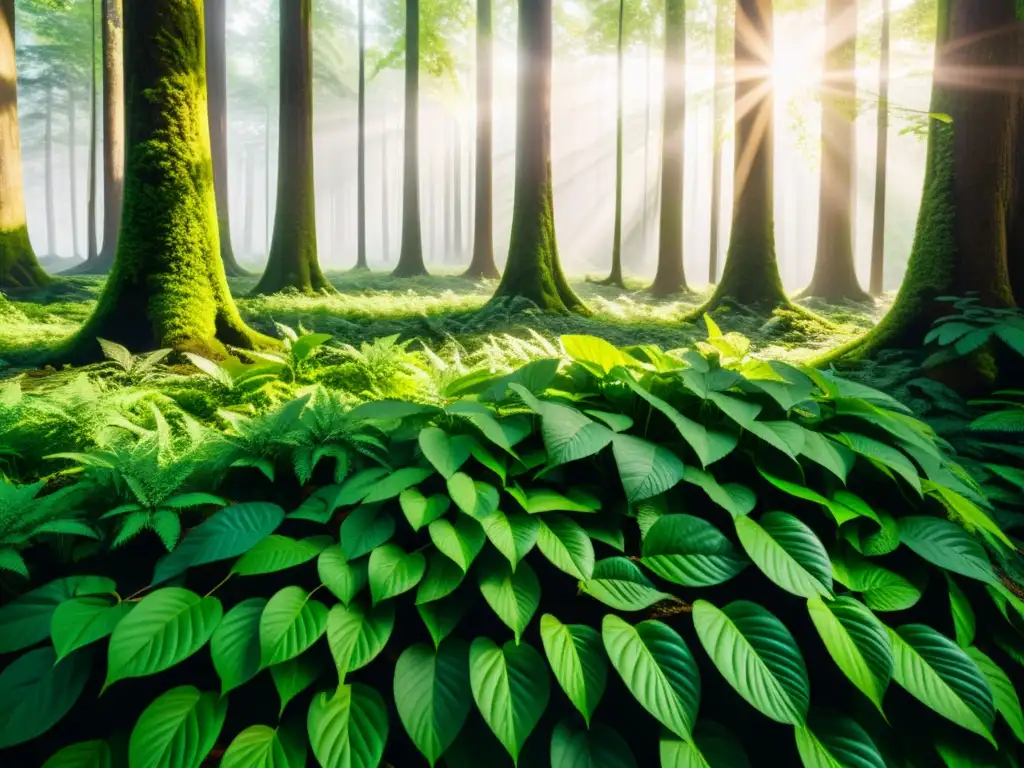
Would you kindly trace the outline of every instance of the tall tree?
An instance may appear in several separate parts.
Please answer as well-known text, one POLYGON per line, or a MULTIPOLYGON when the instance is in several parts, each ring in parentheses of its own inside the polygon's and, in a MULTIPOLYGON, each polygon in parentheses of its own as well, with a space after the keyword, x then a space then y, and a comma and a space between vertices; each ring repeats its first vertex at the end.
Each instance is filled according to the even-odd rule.
POLYGON ((226 345, 248 348, 270 342, 244 325, 231 296, 220 257, 206 99, 203 0, 125 0, 126 169, 123 220, 116 259, 95 311, 62 354, 76 362, 99 357, 96 337, 114 340, 134 350, 170 347, 216 358, 227 354, 226 345))
POLYGON ((854 171, 856 164, 856 144, 854 120, 856 109, 856 72, 857 0, 825 0, 825 51, 823 73, 822 156, 819 201, 819 219, 816 263, 811 282, 803 295, 819 297, 831 302, 868 300, 869 296, 860 286, 856 273, 853 243, 854 191, 854 171))
POLYGON ((473 252, 470 264, 463 276, 471 278, 497 278, 499 274, 494 258, 493 237, 493 200, 492 196, 493 178, 493 31, 492 21, 493 0, 477 0, 476 61, 476 148, 473 252))
POLYGON ((53 153, 53 114, 54 110, 53 97, 54 87, 52 81, 48 80, 45 86, 44 143, 44 186, 47 256, 52 257, 57 256, 55 243, 56 233, 56 224, 54 206, 53 153))
POLYGON ((390 197, 388 189, 389 167, 387 151, 388 137, 388 124, 387 117, 385 114, 381 135, 381 189, 382 259, 385 264, 390 262, 390 197))
POLYGON ((238 264, 233 250, 230 225, 227 133, 228 129, 227 98, 227 59, 226 36, 227 0, 206 0, 205 7, 208 104, 211 143, 221 256, 228 276, 242 276, 250 274, 238 264))
POLYGON ((392 275, 404 277, 428 274, 424 262, 421 228, 419 183, 419 77, 420 13, 419 0, 405 0, 405 86, 404 95, 405 105, 402 232, 400 256, 392 275))
POLYGON ((322 273, 317 256, 313 152, 313 103, 311 25, 312 0, 296 0, 282 4, 280 20, 281 48, 277 204, 268 264, 253 293, 268 294, 288 288, 309 292, 334 289, 322 273))
POLYGON ((879 93, 877 123, 875 181, 872 239, 871 266, 869 288, 870 293, 877 296, 884 292, 884 259, 886 207, 889 108, 888 100, 890 73, 890 43, 891 11, 890 0, 881 0, 882 4, 879 75, 879 93))
POLYGON ((604 284, 624 287, 622 263, 623 168, 624 120, 624 26, 625 0, 619 0, 617 51, 617 98, 616 121, 616 160, 615 205, 612 250, 612 264, 610 273, 604 284))
POLYGON ((686 99, 686 65, 685 0, 666 0, 665 12, 664 97, 662 152, 661 208, 658 266, 651 293, 662 296, 688 290, 683 265, 683 196, 686 99))
POLYGON ((82 267, 94 265, 99 255, 96 209, 96 192, 98 153, 98 124, 97 103, 98 95, 96 54, 97 50, 96 20, 97 12, 97 2, 93 0, 90 12, 91 19, 90 30, 90 58, 89 91, 90 104, 89 115, 89 143, 87 179, 87 258, 82 267))
POLYGON ((462 161, 461 128, 457 114, 452 121, 452 143, 453 165, 452 169, 453 185, 453 232, 454 238, 453 249, 450 255, 452 261, 457 264, 462 262, 463 256, 462 194, 462 161))
POLYGON ((513 213, 508 258, 503 276, 492 301, 524 296, 545 311, 588 313, 587 309, 571 288, 560 266, 556 241, 551 164, 552 6, 552 0, 519 0, 518 49, 518 78, 515 175, 513 213))
POLYGON ((729 39, 729 14, 731 7, 728 0, 715 0, 714 51, 714 88, 712 98, 713 130, 712 187, 710 212, 709 284, 717 283, 719 271, 722 170, 722 160, 726 117, 727 111, 726 90, 729 85, 727 69, 725 61, 729 39))
POLYGON ((69 168, 70 216, 70 224, 72 239, 72 254, 74 258, 78 258, 80 253, 78 235, 78 204, 76 146, 77 133, 76 128, 76 117, 77 105, 75 101, 74 88, 67 88, 65 92, 66 96, 68 139, 67 143, 69 168))
POLYGON ((366 246, 366 133, 365 129, 366 117, 366 84, 365 61, 366 57, 364 0, 359 0, 358 5, 358 124, 357 157, 357 250, 356 269, 368 269, 366 246))

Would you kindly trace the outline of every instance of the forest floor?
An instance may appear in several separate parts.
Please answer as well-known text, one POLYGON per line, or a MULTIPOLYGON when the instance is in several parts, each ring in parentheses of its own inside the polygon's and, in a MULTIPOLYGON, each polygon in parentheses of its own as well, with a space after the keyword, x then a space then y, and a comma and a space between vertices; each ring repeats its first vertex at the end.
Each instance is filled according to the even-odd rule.
MULTIPOLYGON (((686 321, 709 295, 697 292, 666 301, 648 295, 645 281, 627 280, 627 290, 575 279, 573 286, 594 313, 591 317, 559 316, 532 311, 527 301, 522 308, 483 309, 495 289, 494 281, 470 281, 455 275, 435 275, 419 278, 393 278, 385 272, 336 272, 328 274, 339 293, 332 295, 281 294, 267 297, 247 297, 257 277, 229 280, 243 317, 253 327, 278 337, 274 323, 331 334, 337 341, 354 345, 397 334, 403 339, 416 339, 434 347, 453 339, 469 350, 492 334, 508 333, 525 338, 531 330, 550 338, 565 334, 588 334, 602 337, 617 345, 653 343, 665 349, 680 348, 707 334, 702 322, 686 321)), ((887 295, 874 304, 829 305, 811 300, 798 302, 823 320, 819 323, 794 313, 778 312, 770 321, 738 311, 715 314, 723 331, 737 331, 751 340, 751 350, 760 356, 799 361, 810 359, 869 330, 887 310, 892 297, 887 295)), ((103 277, 71 277, 44 289, 0 301, 0 377, 8 363, 56 344, 76 331, 90 314, 102 288, 103 277)))

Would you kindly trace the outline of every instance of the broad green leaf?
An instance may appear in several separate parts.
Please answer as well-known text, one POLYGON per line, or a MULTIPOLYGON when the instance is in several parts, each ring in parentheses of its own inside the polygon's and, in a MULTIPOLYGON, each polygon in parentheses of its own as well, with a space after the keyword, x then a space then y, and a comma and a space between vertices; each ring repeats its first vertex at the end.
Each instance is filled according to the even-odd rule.
POLYGON ((469 658, 471 686, 473 697, 484 720, 517 765, 522 746, 541 718, 548 704, 550 693, 550 685, 543 657, 528 644, 517 645, 510 641, 500 648, 488 638, 478 637, 471 644, 469 658))
POLYGON ((572 519, 562 515, 550 514, 539 519, 539 528, 537 546, 543 555, 556 567, 578 580, 585 581, 592 577, 595 561, 593 545, 585 530, 572 519))
POLYGON ((900 518, 900 540, 923 559, 940 568, 990 584, 996 581, 991 564, 980 543, 960 525, 945 519, 920 516, 900 518))
POLYGON ((48 646, 29 651, 7 664, 0 674, 0 751, 31 740, 47 732, 67 715, 82 694, 91 672, 92 656, 91 649, 81 649, 58 663, 54 650, 48 646))
MULTIPOLYGON (((350 477, 342 484, 335 502, 336 506, 348 506, 360 503, 370 492, 378 484, 388 475, 388 470, 382 467, 374 467, 358 472, 350 477)), ((358 409, 353 409, 350 416, 358 409)))
POLYGON ((422 620, 433 640, 436 648, 452 632, 464 616, 471 605, 470 601, 466 599, 466 592, 455 592, 446 598, 416 606, 422 620))
POLYGON ((551 768, 636 768, 637 763, 626 741, 613 729, 602 724, 597 724, 586 729, 573 729, 565 719, 557 724, 552 735, 551 748, 551 768))
POLYGON ((289 739, 285 732, 280 729, 276 730, 265 725, 253 725, 240 732, 233 740, 224 753, 220 768, 304 768, 306 764, 306 749, 303 736, 301 740, 293 738, 289 739))
POLYGON ((169 669, 197 652, 210 638, 222 619, 223 611, 220 601, 215 597, 200 597, 190 591, 176 587, 167 587, 153 592, 141 600, 135 608, 117 624, 112 633, 108 648, 108 667, 104 690, 115 682, 126 678, 147 676, 169 669))
POLYGON ((279 717, 283 714, 289 702, 313 684, 324 670, 325 666, 321 656, 314 652, 308 652, 282 663, 271 666, 269 671, 280 700, 279 717))
POLYGON ((426 497, 415 487, 402 492, 399 497, 399 502, 403 512, 411 527, 416 531, 428 525, 445 514, 450 506, 451 502, 449 498, 440 494, 426 497))
POLYGON ((855 461, 855 455, 847 446, 828 439, 819 433, 808 429, 804 435, 804 443, 800 455, 818 464, 836 476, 841 482, 845 483, 855 461))
POLYGON ((329 609, 322 603, 311 599, 309 593, 297 586, 289 586, 280 590, 270 598, 261 615, 259 623, 260 667, 264 668, 293 659, 311 647, 325 633, 329 609))
POLYGON ((636 700, 653 716, 670 730, 685 739, 690 739, 697 715, 701 686, 697 664, 684 641, 675 631, 661 622, 653 620, 644 621, 634 626, 613 615, 605 615, 602 624, 602 638, 610 661, 636 700))
MULTIPOLYGON (((817 492, 798 481, 785 478, 758 462, 757 468, 760 475, 769 483, 787 495, 822 505, 828 505, 829 500, 817 492)), ((799 477, 801 473, 796 473, 799 477)))
POLYGON ((341 547, 347 559, 351 561, 369 553, 392 538, 395 532, 395 521, 391 514, 381 509, 380 505, 362 505, 348 513, 341 525, 340 532, 341 547))
POLYGON ((525 629, 538 607, 541 595, 540 583, 533 569, 525 561, 514 573, 508 563, 494 558, 484 564, 479 573, 479 587, 485 599, 495 613, 515 634, 515 642, 518 644, 525 629))
POLYGON ((356 602, 349 606, 335 605, 330 611, 327 622, 327 640, 341 680, 346 674, 366 666, 382 652, 393 630, 395 617, 394 603, 386 602, 367 610, 356 602))
POLYGON ((594 496, 579 489, 571 489, 564 495, 552 489, 546 488, 532 488, 524 490, 514 485, 507 489, 508 493, 514 497, 528 514, 541 514, 549 512, 595 512, 601 508, 601 501, 594 496))
POLYGON ((975 614, 969 600, 951 575, 945 574, 949 590, 950 606, 957 643, 963 648, 969 648, 974 642, 976 627, 975 614))
POLYGON ((213 665, 222 683, 222 695, 252 679, 260 669, 259 623, 261 615, 268 601, 263 598, 249 598, 231 608, 223 618, 211 637, 210 646, 213 665))
POLYGON ((882 711, 882 703, 893 669, 893 655, 886 627, 875 617, 867 607, 852 597, 840 596, 827 602, 816 596, 808 599, 808 609, 812 620, 832 658, 850 681, 882 711))
POLYGON ((683 462, 668 449, 655 443, 634 436, 623 434, 616 434, 612 440, 613 453, 627 499, 632 502, 652 497, 664 492, 678 484, 683 479, 684 467, 683 462))
POLYGON ((795 461, 803 449, 807 430, 798 424, 788 421, 754 421, 744 426, 746 429, 795 461))
POLYGON ((951 509, 964 523, 974 529, 978 529, 991 535, 1008 547, 1014 547, 1012 541, 990 517, 979 507, 967 498, 953 490, 942 485, 926 482, 925 484, 933 494, 937 495, 947 508, 951 509))
POLYGON ((604 339, 592 336, 582 335, 562 335, 560 340, 568 356, 577 362, 587 364, 594 369, 595 373, 606 374, 617 366, 628 366, 637 363, 631 357, 614 346, 604 339))
POLYGON ((408 647, 397 660, 394 676, 394 700, 400 719, 413 742, 432 767, 452 744, 462 728, 472 707, 472 699, 469 669, 469 646, 461 639, 452 639, 441 643, 436 651, 427 645, 419 644, 408 647))
POLYGON ((757 498, 755 492, 748 487, 737 483, 730 483, 720 484, 710 472, 687 466, 684 472, 683 480, 688 483, 696 485, 702 488, 711 500, 727 511, 734 518, 742 517, 750 513, 755 507, 757 498))
POLYGON ((663 728, 660 739, 660 752, 661 768, 750 768, 751 764, 738 739, 731 733, 716 723, 703 720, 697 724, 693 741, 684 740, 663 728))
POLYGON ((407 553, 396 544, 383 544, 371 553, 368 566, 368 576, 372 602, 376 604, 404 593, 414 588, 422 579, 426 570, 426 560, 420 552, 407 553))
POLYGON ((621 433, 631 428, 634 424, 634 420, 629 416, 622 414, 590 409, 584 409, 584 413, 604 423, 616 433, 621 433))
POLYGON ((102 597, 86 596, 71 599, 59 604, 53 613, 51 624, 51 639, 59 661, 76 649, 97 641, 108 636, 124 616, 136 605, 129 602, 112 603, 110 599, 102 597))
POLYGON ((614 609, 624 611, 638 611, 649 607, 660 601, 673 599, 672 595, 657 590, 654 586, 632 561, 624 557, 612 557, 597 562, 591 579, 581 583, 581 590, 614 609))
POLYGON ((431 539, 438 550, 449 558, 466 572, 484 545, 486 538, 481 524, 472 518, 464 515, 459 515, 454 525, 446 519, 435 520, 428 526, 431 539))
POLYGON ((462 582, 465 576, 465 571, 448 557, 435 550, 430 552, 428 560, 426 575, 417 587, 416 605, 432 602, 443 598, 455 591, 462 582))
POLYGON ((974 661, 987 681, 992 692, 995 707, 998 713, 1002 715, 1018 740, 1024 744, 1024 713, 1015 686, 1005 672, 993 661, 978 649, 974 647, 966 648, 967 655, 974 661))
POLYGON ((759 522, 745 516, 735 520, 736 530, 742 545, 748 556, 769 579, 785 590, 802 597, 820 595, 831 597, 833 585, 831 561, 824 547, 812 530, 794 516, 783 512, 771 512, 763 515, 759 522))
POLYGON ((331 543, 331 538, 326 536, 318 536, 297 540, 286 536, 272 535, 257 544, 239 559, 232 568, 232 572, 243 576, 264 574, 288 569, 313 560, 331 543))
POLYGON ((53 755, 43 764, 43 768, 112 768, 112 756, 110 747, 105 740, 93 740, 75 743, 63 748, 53 755))
POLYGON ((362 499, 363 504, 371 504, 386 501, 397 497, 405 490, 418 484, 432 475, 434 470, 415 467, 404 467, 393 472, 389 475, 375 483, 371 489, 362 499))
POLYGON ((187 533, 175 550, 157 563, 152 583, 157 585, 172 579, 193 567, 236 557, 245 553, 276 530, 285 517, 284 510, 277 505, 265 502, 250 502, 230 506, 218 511, 187 533))
POLYGON ((599 633, 591 627, 584 625, 565 625, 550 613, 541 617, 540 632, 547 660, 556 679, 566 695, 583 716, 588 726, 606 687, 608 665, 599 633))
POLYGON ((227 711, 227 700, 211 692, 201 692, 193 686, 181 686, 168 691, 150 703, 142 713, 132 731, 129 742, 129 765, 133 768, 200 768, 215 744, 223 726, 227 711))
POLYGON ((449 436, 444 430, 436 427, 427 427, 420 431, 418 441, 422 453, 438 472, 446 479, 451 478, 470 457, 474 440, 466 435, 449 436))
POLYGON ((995 713, 992 690, 977 664, 957 645, 930 627, 918 624, 907 624, 894 631, 889 630, 894 652, 894 679, 912 695, 927 706, 958 725, 982 736, 995 745, 992 735, 995 713))
POLYGON ((903 576, 876 565, 872 560, 851 554, 841 555, 835 553, 831 556, 834 579, 853 591, 861 593, 867 606, 875 611, 896 611, 905 610, 916 605, 922 595, 922 589, 903 576))
POLYGON ((333 595, 347 605, 368 583, 368 561, 364 559, 352 562, 347 558, 341 545, 337 544, 327 548, 320 553, 317 563, 318 574, 321 581, 333 595))
POLYGON ((307 729, 312 750, 319 764, 328 768, 377 768, 380 764, 388 736, 388 719, 387 708, 381 696, 372 688, 360 684, 340 685, 333 697, 324 692, 314 697, 307 716, 307 729))
POLYGON ((701 644, 725 679, 750 704, 773 720, 798 726, 804 723, 809 706, 810 692, 807 670, 796 641, 781 621, 761 606, 745 601, 734 601, 721 610, 705 600, 697 600, 693 605, 693 621, 701 644))
POLYGON ((498 490, 486 483, 475 482, 469 475, 462 472, 455 472, 447 481, 447 488, 451 499, 462 512, 479 521, 484 520, 497 509, 499 498, 498 490))
POLYGON ((916 491, 918 495, 922 495, 921 479, 914 465, 906 455, 897 449, 879 441, 860 434, 843 432, 838 438, 844 444, 858 454, 881 466, 893 471, 901 477, 916 491))
POLYGON ((485 534, 497 550, 507 558, 514 572, 519 562, 535 547, 539 532, 539 525, 537 519, 526 514, 516 514, 508 515, 498 512, 486 518, 483 524, 485 534))
POLYGON ((886 763, 868 733, 856 722, 848 717, 835 715, 821 715, 813 713, 807 725, 795 728, 796 745, 803 764, 807 768, 888 768, 886 763))
POLYGON ((63 602, 76 597, 112 593, 116 590, 116 583, 109 578, 93 576, 73 576, 53 581, 23 594, 0 608, 0 655, 21 650, 42 641, 50 636, 52 616, 57 606, 63 602))
POLYGON ((749 560, 712 524, 700 518, 683 514, 670 514, 659 518, 648 530, 642 542, 642 564, 666 580, 688 587, 711 586, 725 582, 737 575, 749 564, 749 560))
POLYGON ((548 457, 549 466, 556 466, 591 456, 599 452, 610 443, 615 433, 602 424, 595 422, 576 409, 555 403, 540 400, 520 384, 511 384, 510 388, 514 390, 528 407, 541 417, 541 432, 548 457))

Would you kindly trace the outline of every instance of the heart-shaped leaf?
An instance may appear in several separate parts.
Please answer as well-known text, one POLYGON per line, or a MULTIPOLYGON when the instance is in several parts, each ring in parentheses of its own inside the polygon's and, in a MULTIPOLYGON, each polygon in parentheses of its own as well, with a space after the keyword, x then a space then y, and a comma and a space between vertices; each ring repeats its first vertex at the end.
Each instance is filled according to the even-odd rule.
POLYGON ((333 594, 346 605, 368 584, 368 561, 364 559, 353 562, 347 558, 342 547, 338 544, 329 547, 319 554, 317 565, 318 574, 321 581, 328 589, 333 594))
POLYGON ((764 514, 759 522, 747 517, 736 518, 735 525, 740 541, 748 556, 766 576, 783 589, 799 596, 810 598, 817 595, 832 597, 832 566, 827 551, 812 530, 794 516, 782 511, 764 514))
POLYGON ((15 652, 40 642, 50 636, 52 616, 58 604, 75 597, 113 593, 117 588, 116 582, 108 578, 92 576, 73 576, 52 581, 21 595, 0 608, 0 654, 15 652))
POLYGON ((286 730, 274 729, 264 725, 254 725, 245 729, 238 734, 225 751, 220 766, 224 768, 303 768, 306 764, 306 747, 303 738, 296 738, 286 730))
POLYGON ((243 684, 256 675, 260 668, 259 624, 262 613, 267 604, 267 600, 262 598, 249 598, 234 606, 223 618, 211 637, 210 646, 213 664, 222 684, 222 695, 243 684))
POLYGON ((446 480, 454 475, 470 456, 475 441, 467 435, 460 435, 450 436, 442 429, 435 427, 428 427, 420 431, 418 440, 420 448, 426 458, 446 480))
POLYGON ((63 748, 53 755, 43 764, 43 768, 112 768, 112 754, 109 744, 103 740, 94 740, 75 743, 63 748))
POLYGON ((693 466, 686 466, 684 473, 683 481, 701 487, 712 501, 724 509, 735 519, 747 515, 755 508, 757 499, 756 493, 748 487, 737 483, 728 483, 720 484, 710 472, 697 469, 693 466))
POLYGON ((537 547, 553 565, 578 580, 585 581, 592 577, 595 561, 593 545, 585 530, 573 520, 565 516, 552 514, 538 519, 539 525, 537 547))
POLYGON ((613 557, 596 562, 592 578, 581 583, 581 590, 614 609, 625 611, 637 611, 645 609, 660 601, 673 599, 672 595, 659 591, 654 586, 632 561, 624 557, 613 557))
POLYGON ((465 573, 460 566, 438 551, 432 551, 429 556, 426 575, 417 588, 416 601, 417 605, 439 600, 449 595, 457 589, 465 577, 465 573))
POLYGON ((386 477, 376 482, 362 500, 364 504, 372 504, 389 500, 397 497, 405 490, 418 484, 432 475, 434 470, 417 467, 403 467, 393 472, 386 477))
POLYGON ((451 505, 451 500, 446 496, 439 494, 427 497, 415 487, 402 492, 399 497, 399 501, 402 511, 411 526, 415 532, 428 525, 445 514, 451 505))
POLYGON ((329 610, 324 604, 310 598, 309 593, 297 586, 290 586, 282 589, 270 598, 261 615, 259 625, 259 637, 261 653, 260 667, 264 668, 293 659, 311 647, 325 632, 329 610))
POLYGON ((559 684, 570 700, 583 716, 589 727, 593 713, 605 690, 608 666, 600 635, 594 628, 583 625, 565 625, 549 613, 541 617, 540 630, 544 649, 550 666, 559 684))
POLYGON ((378 693, 364 684, 341 685, 331 698, 325 693, 314 696, 307 718, 307 729, 313 753, 321 766, 352 768, 378 768, 388 737, 388 724, 387 707, 378 693))
POLYGON ((211 692, 201 692, 193 686, 181 686, 168 691, 153 701, 142 713, 132 731, 129 742, 129 763, 132 768, 199 768, 214 746, 223 726, 227 711, 227 700, 211 692))
POLYGON ((282 716, 289 702, 313 684, 324 670, 326 666, 320 654, 311 651, 285 662, 271 666, 269 671, 280 700, 278 718, 282 716))
POLYGON ((551 747, 551 768, 636 768, 636 761, 625 740, 614 730, 602 724, 596 724, 585 729, 572 729, 566 720, 557 723, 552 736, 551 747))
POLYGON ((507 515, 497 512, 484 519, 483 525, 486 536, 498 551, 507 558, 514 572, 519 562, 535 547, 539 533, 539 525, 537 519, 526 514, 517 514, 507 515))
POLYGON ((534 614, 539 604, 541 593, 540 583, 533 569, 526 563, 522 563, 517 571, 513 572, 507 563, 496 558, 486 563, 480 570, 479 577, 480 590, 486 601, 498 616, 515 634, 515 643, 519 643, 523 632, 534 614))
POLYGON ((387 602, 376 606, 368 611, 355 602, 351 606, 335 605, 330 611, 327 623, 327 636, 329 646, 341 679, 349 672, 362 668, 368 664, 382 652, 393 630, 395 617, 394 604, 387 602))
POLYGON ((711 523, 700 518, 683 514, 662 515, 649 529, 644 537, 642 545, 642 563, 656 574, 669 581, 688 587, 711 586, 725 582, 737 575, 749 564, 749 560, 711 523))
POLYGON ((552 467, 591 456, 597 453, 610 443, 615 433, 603 425, 592 420, 577 410, 567 406, 540 400, 520 384, 510 384, 510 388, 517 393, 526 405, 541 417, 541 431, 548 458, 548 465, 552 467))
POLYGON ((351 561, 369 553, 377 547, 391 539, 395 532, 395 519, 378 505, 361 505, 349 513, 341 525, 340 532, 341 547, 347 559, 351 561))
POLYGON ((264 574, 288 569, 313 560, 331 543, 331 538, 326 536, 317 536, 299 540, 279 535, 271 535, 258 543, 238 560, 232 568, 232 572, 243 576, 264 574))
POLYGON ((627 434, 615 434, 612 440, 613 453, 627 499, 631 502, 642 500, 663 493, 676 485, 682 480, 684 472, 683 462, 671 451, 665 447, 644 439, 627 434))
POLYGON ((498 507, 500 497, 497 489, 489 484, 475 481, 465 473, 457 472, 447 480, 447 488, 452 500, 462 512, 479 521, 487 519, 498 507))
POLYGON ((120 621, 134 607, 134 603, 122 602, 112 604, 111 600, 103 597, 87 596, 72 599, 59 604, 53 613, 51 624, 51 639, 59 661, 76 649, 97 641, 109 635, 120 621))
POLYGON ((371 553, 368 566, 368 578, 373 603, 376 604, 413 589, 422 579, 426 570, 426 560, 420 552, 407 553, 396 544, 386 544, 377 548, 371 553))
POLYGON ((485 541, 485 533, 480 523, 467 516, 459 516, 454 525, 446 519, 438 519, 429 524, 430 537, 437 549, 448 557, 460 567, 464 572, 468 570, 473 561, 482 548, 485 541))

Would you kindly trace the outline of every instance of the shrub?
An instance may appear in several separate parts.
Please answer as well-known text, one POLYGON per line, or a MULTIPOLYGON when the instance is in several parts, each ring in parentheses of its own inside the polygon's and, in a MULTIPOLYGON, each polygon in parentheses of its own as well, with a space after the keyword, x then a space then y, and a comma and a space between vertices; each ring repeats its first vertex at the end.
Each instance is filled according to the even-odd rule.
MULTIPOLYGON (((890 396, 825 372, 747 357, 745 341, 709 325, 710 336, 699 348, 672 354, 651 346, 618 348, 591 337, 563 336, 564 356, 533 360, 510 373, 469 373, 446 388, 461 395, 437 405, 394 400, 363 403, 350 410, 323 392, 284 406, 276 441, 248 422, 237 434, 245 451, 212 452, 209 493, 198 510, 172 501, 188 489, 161 486, 160 513, 180 507, 182 536, 171 552, 146 536, 73 568, 26 556, 38 585, 0 609, 0 653, 18 654, 0 675, 0 742, 16 765, 98 764, 125 752, 130 766, 198 767, 212 755, 223 766, 415 766, 580 766, 790 766, 1013 765, 1024 721, 1008 670, 1024 661, 1018 543, 992 519, 992 506, 932 431, 890 396)), ((96 517, 117 501, 97 491, 83 504, 96 517)), ((100 520, 106 542, 119 534, 100 520)))

